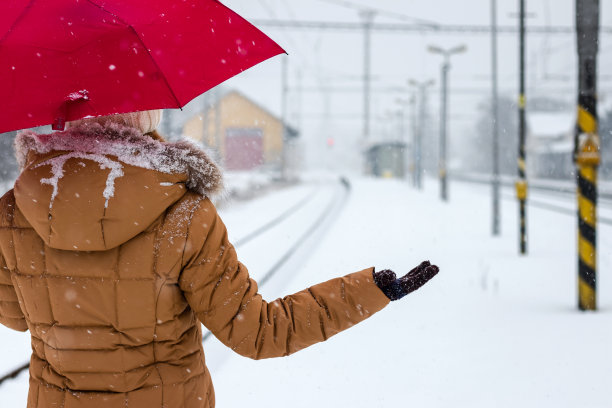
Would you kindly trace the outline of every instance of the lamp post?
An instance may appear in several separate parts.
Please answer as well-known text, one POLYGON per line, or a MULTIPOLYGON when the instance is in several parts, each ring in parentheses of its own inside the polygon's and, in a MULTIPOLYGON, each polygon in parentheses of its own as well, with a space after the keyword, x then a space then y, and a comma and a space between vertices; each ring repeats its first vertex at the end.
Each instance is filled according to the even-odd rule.
POLYGON ((447 107, 448 87, 448 72, 450 69, 450 57, 455 54, 464 53, 467 49, 466 45, 462 45, 449 49, 444 49, 431 45, 427 48, 429 52, 442 55, 443 59, 441 81, 442 81, 441 94, 441 108, 440 131, 439 164, 440 189, 441 199, 448 202, 447 171, 447 125, 448 111, 447 107))
MULTIPOLYGON (((411 148, 414 152, 415 145, 414 145, 416 134, 416 96, 412 95, 410 99, 396 98, 395 102, 400 105, 401 113, 400 133, 401 141, 404 145, 406 150, 403 155, 403 160, 408 161, 407 148, 409 144, 411 145, 411 148), (409 106, 411 107, 410 118, 412 128, 411 133, 413 138, 411 143, 408 142, 408 133, 404 125, 405 121, 405 109, 409 106)), ((410 166, 410 172, 412 173, 414 179, 415 169, 414 159, 410 166)))
POLYGON ((396 98, 395 101, 400 107, 399 114, 401 118, 400 128, 399 126, 401 142, 408 144, 408 133, 404 125, 406 117, 406 107, 412 107, 413 109, 409 114, 413 116, 409 118, 414 129, 415 114, 414 116, 414 107, 416 103, 416 98, 414 94, 408 99, 400 98, 396 98))
POLYGON ((492 102, 491 106, 492 114, 492 177, 492 235, 496 236, 500 235, 500 179, 499 148, 498 97, 498 66, 497 43, 497 0, 491 0, 491 62, 492 84, 492 102))
POLYGON ((370 99, 371 89, 371 36, 372 26, 376 13, 374 10, 366 9, 360 11, 360 16, 363 20, 364 34, 364 66, 363 83, 364 87, 363 96, 364 100, 363 133, 363 139, 366 143, 370 135, 370 121, 371 109, 370 111, 371 103, 370 99))
POLYGON ((415 123, 418 123, 414 136, 415 136, 413 144, 413 154, 414 172, 413 177, 414 187, 421 189, 422 187, 422 142, 425 116, 427 101, 427 89, 435 83, 434 80, 430 80, 421 82, 412 79, 407 82, 412 86, 416 88, 419 96, 419 105, 418 122, 415 116, 415 123))

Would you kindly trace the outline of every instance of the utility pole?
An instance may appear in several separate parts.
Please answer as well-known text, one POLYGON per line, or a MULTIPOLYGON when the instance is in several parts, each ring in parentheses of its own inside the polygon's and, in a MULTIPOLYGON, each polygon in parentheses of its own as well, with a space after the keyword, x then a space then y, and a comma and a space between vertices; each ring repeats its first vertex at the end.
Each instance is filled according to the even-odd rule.
POLYGON ((163 136, 166 140, 171 141, 173 140, 172 129, 173 122, 172 111, 171 109, 165 109, 163 115, 163 119, 161 123, 161 127, 163 134, 163 136))
POLYGON ((400 150, 402 167, 401 172, 402 178, 406 178, 406 153, 407 147, 405 131, 405 116, 404 107, 400 107, 397 112, 399 123, 399 140, 402 146, 400 150))
MULTIPOLYGON (((202 138, 201 142, 203 146, 209 145, 208 134, 209 136, 209 111, 210 107, 209 100, 209 92, 205 92, 202 96, 202 138)), ((218 153, 218 146, 214 146, 214 148, 218 153)))
POLYGON ((597 184, 598 168, 600 161, 600 143, 598 133, 597 102, 597 62, 599 27, 599 0, 576 0, 576 17, 579 82, 578 91, 578 109, 575 139, 575 161, 577 166, 578 206, 578 304, 579 310, 596 310, 596 282, 597 266, 596 247, 597 197, 597 184))
POLYGON ((297 107, 296 112, 296 121, 295 123, 299 131, 301 132, 303 128, 303 98, 302 100, 303 79, 302 70, 298 68, 297 73, 297 94, 296 103, 297 107))
POLYGON ((364 73, 363 77, 364 85, 364 107, 363 140, 364 142, 368 140, 370 136, 370 105, 371 83, 371 34, 373 21, 376 14, 373 10, 366 9, 360 11, 360 15, 363 20, 364 40, 364 73))
POLYGON ((419 188, 418 182, 417 171, 417 152, 416 148, 418 135, 417 108, 418 108, 417 95, 415 91, 412 96, 410 101, 412 109, 411 115, 412 129, 412 163, 411 167, 412 169, 413 183, 413 187, 419 188))
POLYGON ((447 159, 447 121, 448 117, 447 112, 447 95, 448 91, 447 87, 448 81, 448 72, 450 68, 450 63, 446 57, 442 67, 441 111, 440 137, 439 150, 439 167, 440 189, 440 198, 444 201, 448 201, 447 174, 447 167, 446 163, 447 159))
MULTIPOLYGON (((417 96, 414 92, 409 99, 397 98, 396 102, 404 108, 410 106, 411 110, 409 114, 410 116, 411 127, 410 132, 412 139, 410 143, 412 158, 410 169, 412 176, 413 186, 417 188, 417 182, 416 163, 417 159, 416 148, 418 131, 417 122, 417 96)), ((402 136, 402 141, 408 146, 408 133, 404 125, 405 121, 405 113, 402 111, 402 125, 400 133, 402 136)), ((406 161, 408 155, 404 155, 406 161)))
POLYGON ((521 254, 527 254, 526 210, 527 188, 526 173, 526 154, 525 150, 526 128, 526 122, 525 111, 526 107, 525 86, 525 0, 519 0, 520 5, 519 18, 520 23, 519 34, 519 69, 520 73, 519 82, 519 96, 518 100, 519 116, 519 136, 518 159, 518 174, 519 178, 516 184, 516 194, 519 201, 520 233, 519 244, 521 254))
POLYGON ((227 158, 226 159, 227 152, 224 145, 225 139, 221 133, 222 111, 221 113, 222 105, 222 101, 221 88, 222 87, 218 86, 214 88, 214 131, 215 145, 217 146, 222 162, 225 162, 227 158))
POLYGON ((282 55, 281 58, 282 63, 281 88, 281 102, 282 140, 281 163, 281 179, 286 182, 288 178, 288 135, 287 123, 288 117, 288 55, 282 55))
POLYGON ((414 157, 414 184, 417 189, 422 189, 422 143, 426 108, 427 104, 427 89, 434 84, 433 80, 421 82, 413 80, 409 80, 409 84, 415 87, 418 93, 420 102, 419 105, 419 120, 415 122, 418 123, 413 151, 414 157))
POLYGON ((406 99, 400 98, 396 98, 395 102, 400 106, 400 110, 398 112, 400 123, 398 130, 400 135, 400 141, 407 144, 408 140, 407 133, 405 125, 406 119, 406 108, 414 103, 414 98, 406 99))
POLYGON ((429 46, 428 49, 431 53, 441 54, 443 57, 441 80, 442 84, 441 91, 440 136, 439 157, 440 198, 444 201, 448 201, 447 161, 447 146, 448 98, 448 73, 450 69, 450 56, 465 52, 467 48, 464 44, 448 50, 435 46, 429 46))
POLYGON ((395 113, 396 117, 397 122, 398 121, 397 125, 398 137, 391 139, 394 139, 400 142, 405 144, 405 134, 404 136, 405 130, 404 123, 405 119, 403 107, 399 107, 395 113))
POLYGON ((498 91, 498 66, 497 43, 497 0, 491 0, 491 52, 492 56, 491 60, 492 82, 492 104, 491 102, 492 116, 492 179, 492 236, 500 236, 500 176, 499 153, 498 91))

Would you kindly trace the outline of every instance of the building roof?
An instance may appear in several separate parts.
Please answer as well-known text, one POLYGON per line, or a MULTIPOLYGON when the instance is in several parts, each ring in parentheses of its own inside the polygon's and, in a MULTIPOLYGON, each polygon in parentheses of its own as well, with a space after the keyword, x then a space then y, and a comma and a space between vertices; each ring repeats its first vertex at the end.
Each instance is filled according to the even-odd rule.
POLYGON ((539 138, 558 138, 572 133, 575 125, 575 112, 563 111, 561 112, 527 112, 527 125, 530 135, 539 138))
MULTIPOLYGON (((221 93, 220 100, 222 100, 233 94, 238 96, 241 98, 246 100, 260 110, 264 112, 278 121, 282 122, 281 118, 262 105, 247 96, 241 92, 234 89, 224 90, 221 93)), ((288 124, 285 124, 287 129, 287 136, 291 138, 297 138, 300 134, 299 130, 295 128, 288 124)), ((201 112, 203 114, 215 108, 215 105, 210 105, 209 108, 201 112)))
POLYGON ((366 147, 366 151, 368 152, 372 152, 379 149, 384 148, 406 148, 407 144, 403 142, 399 141, 380 141, 378 142, 373 142, 367 145, 366 147))

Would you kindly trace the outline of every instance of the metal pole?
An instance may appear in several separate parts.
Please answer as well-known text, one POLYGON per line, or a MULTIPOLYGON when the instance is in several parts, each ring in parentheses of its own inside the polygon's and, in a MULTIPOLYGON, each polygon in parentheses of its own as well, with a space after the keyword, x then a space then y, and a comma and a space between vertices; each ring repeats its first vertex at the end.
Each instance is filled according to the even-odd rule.
POLYGON ((404 106, 401 106, 398 112, 398 116, 399 124, 398 128, 400 140, 403 146, 401 150, 400 149, 402 167, 401 172, 402 178, 406 178, 406 156, 407 136, 405 133, 405 117, 404 106))
MULTIPOLYGON (((203 106, 202 117, 202 145, 207 146, 210 144, 208 139, 209 131, 209 111, 210 107, 209 98, 209 92, 205 92, 202 97, 203 106)), ((218 146, 214 146, 215 150, 218 152, 218 146)))
POLYGON ((420 154, 417 149, 418 132, 419 134, 417 119, 417 110, 418 106, 417 99, 417 93, 415 92, 411 100, 412 110, 412 138, 413 136, 412 147, 413 158, 412 165, 413 187, 419 188, 418 175, 418 170, 417 165, 419 154, 420 154))
POLYGON ((419 85, 420 97, 419 116, 418 125, 418 129, 416 145, 416 163, 415 163, 417 178, 417 187, 419 190, 422 189, 422 175, 423 171, 422 166, 422 141, 423 137, 425 120, 426 98, 426 87, 423 83, 419 85))
POLYGON ((493 151, 492 154, 492 171, 493 175, 492 180, 492 234, 496 236, 500 235, 500 176, 499 153, 499 134, 498 111, 498 82, 497 27, 497 0, 491 0, 491 14, 492 26, 491 30, 492 66, 492 102, 491 106, 492 112, 492 136, 493 141, 492 146, 493 151))
POLYGON ((363 10, 359 13, 364 20, 364 74, 363 78, 364 82, 364 107, 363 140, 366 141, 370 138, 370 105, 371 83, 371 29, 375 14, 375 12, 371 10, 363 10))
POLYGON ((520 27, 519 31, 520 45, 520 62, 519 99, 518 103, 519 111, 519 137, 518 160, 518 174, 519 178, 516 184, 516 192, 519 203, 520 230, 519 247, 521 254, 527 254, 526 211, 527 188, 526 175, 526 161, 525 144, 526 122, 525 111, 526 107, 525 88, 525 0, 519 0, 520 4, 520 27))
POLYGON ((302 91, 303 77, 301 69, 297 70, 297 101, 296 124, 299 131, 303 130, 303 95, 302 91))
POLYGON ((214 135, 215 139, 215 145, 218 147, 221 158, 222 156, 222 161, 225 162, 227 153, 224 143, 225 139, 221 133, 221 118, 222 101, 221 88, 217 86, 214 91, 215 104, 214 109, 215 131, 214 135))
POLYGON ((600 143, 598 134, 597 111, 597 63, 599 24, 599 0, 576 0, 576 9, 577 44, 579 63, 578 109, 575 142, 575 159, 577 167, 578 225, 578 306, 580 310, 596 310, 596 286, 597 264, 596 248, 597 196, 597 184, 598 168, 600 161, 600 143))
POLYGON ((288 179, 288 159, 287 144, 288 140, 287 135, 287 117, 288 111, 287 107, 288 103, 288 55, 282 55, 282 73, 281 78, 282 82, 281 87, 281 117, 282 125, 281 133, 282 131, 281 168, 281 179, 285 181, 288 179))
POLYGON ((433 80, 423 82, 419 82, 414 80, 409 80, 409 84, 415 87, 418 92, 419 100, 418 121, 416 117, 416 100, 415 102, 413 123, 415 127, 414 153, 414 184, 416 188, 421 189, 422 187, 422 142, 424 130, 427 104, 427 88, 434 84, 433 80))
POLYGON ((400 141, 405 144, 406 142, 405 128, 404 123, 405 121, 404 108, 402 107, 401 106, 397 113, 398 121, 399 121, 398 126, 400 141))
POLYGON ((462 45, 449 49, 445 49, 431 44, 428 48, 429 52, 442 55, 443 57, 441 80, 441 93, 440 124, 439 157, 438 165, 439 169, 440 187, 440 196, 443 201, 448 201, 448 179, 447 175, 448 171, 447 165, 448 113, 448 76, 450 68, 450 57, 455 54, 464 53, 467 49, 466 45, 462 45))
POLYGON ((172 126, 172 110, 170 109, 165 109, 163 115, 163 119, 161 123, 162 133, 163 131, 163 136, 166 140, 171 141, 173 140, 171 132, 172 126))
POLYGON ((448 74, 450 67, 450 58, 447 53, 444 57, 444 61, 442 67, 441 110, 440 135, 439 160, 440 195, 440 198, 444 201, 448 201, 447 180, 447 170, 446 166, 447 154, 447 118, 448 120, 447 105, 448 74))

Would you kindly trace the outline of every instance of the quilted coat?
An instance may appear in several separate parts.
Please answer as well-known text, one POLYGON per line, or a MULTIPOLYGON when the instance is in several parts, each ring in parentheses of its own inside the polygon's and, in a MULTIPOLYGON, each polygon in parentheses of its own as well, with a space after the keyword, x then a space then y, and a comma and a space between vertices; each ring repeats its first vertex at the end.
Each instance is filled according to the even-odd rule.
POLYGON ((48 135, 23 132, 15 142, 22 172, 13 189, 0 199, 0 322, 14 330, 30 330, 32 347, 28 408, 142 408, 170 408, 215 407, 215 397, 202 346, 201 323, 234 352, 255 359, 285 356, 323 340, 361 321, 383 308, 389 301, 373 281, 371 268, 323 283, 271 302, 264 301, 228 239, 227 232, 209 197, 223 189, 220 171, 202 150, 189 143, 165 143, 123 126, 92 124, 48 135))

